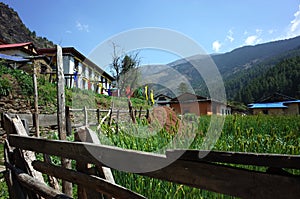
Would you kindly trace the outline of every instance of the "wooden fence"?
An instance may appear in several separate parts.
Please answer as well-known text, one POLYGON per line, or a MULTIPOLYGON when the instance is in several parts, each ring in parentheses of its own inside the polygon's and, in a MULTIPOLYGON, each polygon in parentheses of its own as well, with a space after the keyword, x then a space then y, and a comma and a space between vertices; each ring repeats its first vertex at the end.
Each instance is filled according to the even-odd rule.
MULTIPOLYGON (((126 115, 130 117, 130 110, 120 110, 111 108, 106 110, 102 109, 91 109, 86 107, 79 109, 74 109, 67 106, 65 110, 66 126, 66 130, 68 135, 70 135, 72 131, 72 128, 76 128, 84 126, 97 126, 101 123, 106 122, 109 126, 113 121, 118 124, 121 115, 126 115), (82 119, 74 119, 74 114, 79 114, 78 117, 82 119)), ((57 128, 57 113, 53 114, 38 114, 39 126, 42 127, 48 127, 57 128)), ((1 122, 3 127, 3 118, 4 114, 8 114, 10 117, 14 117, 17 115, 26 122, 28 126, 33 127, 35 123, 35 119, 34 114, 23 114, 1 113, 1 122)), ((133 112, 135 118, 148 118, 149 114, 149 110, 144 110, 140 109, 134 109, 133 112)))
POLYGON ((61 191, 46 185, 39 177, 42 173, 48 175, 50 179, 57 178, 71 182, 78 185, 78 198, 101 198, 100 193, 113 198, 144 198, 144 197, 116 184, 104 175, 97 176, 96 174, 105 173, 103 169, 106 158, 116 159, 121 156, 120 161, 126 161, 131 160, 130 157, 136 157, 134 163, 142 167, 147 165, 166 162, 173 159, 168 166, 157 170, 145 173, 138 173, 141 175, 186 185, 193 187, 244 198, 300 198, 300 177, 283 170, 285 168, 300 169, 300 155, 261 154, 228 152, 188 150, 187 151, 177 150, 168 150, 165 155, 160 155, 91 143, 88 143, 92 138, 90 130, 84 128, 83 133, 79 134, 76 142, 43 139, 34 137, 28 137, 19 118, 10 118, 5 116, 6 120, 5 125, 5 129, 9 135, 5 143, 6 172, 6 179, 9 186, 10 194, 11 198, 38 198, 41 196, 45 198, 71 198, 71 196, 64 195, 61 191), (34 153, 44 154, 43 157, 54 156, 70 159, 76 162, 76 170, 72 169, 67 169, 52 163, 45 158, 43 160, 34 160, 34 153), (232 164, 262 166, 268 168, 265 172, 261 172, 238 168, 232 164), (87 148, 98 153, 92 155, 87 148), (208 154, 202 158, 201 154, 208 154))

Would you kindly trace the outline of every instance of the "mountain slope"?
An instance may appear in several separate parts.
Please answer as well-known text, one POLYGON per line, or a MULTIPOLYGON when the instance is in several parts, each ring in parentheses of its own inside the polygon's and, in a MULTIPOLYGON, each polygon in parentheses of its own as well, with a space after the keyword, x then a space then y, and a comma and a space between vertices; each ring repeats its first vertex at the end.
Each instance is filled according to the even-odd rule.
POLYGON ((236 72, 240 70, 246 69, 255 65, 262 62, 267 59, 294 49, 300 47, 300 37, 296 37, 294 38, 270 42, 253 46, 247 46, 239 48, 227 53, 215 55, 212 56, 212 58, 218 67, 224 79, 225 78, 236 72))
POLYGON ((8 7, 8 6, 1 2, 0 3, 0 39, 8 43, 16 43, 29 42, 33 42, 34 44, 37 48, 49 48, 54 47, 54 46, 53 42, 49 41, 44 37, 37 37, 35 31, 32 32, 25 26, 20 18, 17 13, 13 9, 8 7))
MULTIPOLYGON (((278 63, 285 59, 292 58, 296 56, 300 56, 300 37, 295 37, 295 38, 284 40, 271 42, 254 46, 248 46, 236 49, 230 52, 211 56, 211 58, 215 63, 221 74, 224 82, 228 101, 234 99, 246 103, 248 103, 247 97, 242 96, 246 94, 250 96, 249 92, 242 91, 242 89, 252 83, 255 79, 259 78, 278 63)), ((191 81, 195 91, 200 95, 209 96, 208 90, 206 89, 205 84, 196 69, 192 66, 190 62, 186 61, 188 59, 183 59, 167 64, 191 81)), ((203 56, 198 55, 188 60, 193 60, 192 62, 201 66, 201 61, 203 64, 203 56)), ((296 98, 297 94, 297 89, 294 92, 284 93, 289 94, 296 98)), ((254 90, 250 89, 253 94, 255 96, 254 90)), ((250 97, 250 99, 255 99, 255 97, 250 97)), ((208 56, 206 59, 209 60, 208 56)))
MULTIPOLYGON (((245 96, 241 96, 246 92, 242 92, 242 90, 257 79, 258 79, 262 76, 264 76, 270 69, 272 72, 272 68, 279 64, 285 60, 290 59, 292 59, 300 55, 300 46, 299 48, 292 50, 286 52, 276 56, 266 59, 262 62, 258 64, 254 65, 250 68, 238 71, 225 79, 225 85, 227 93, 227 97, 230 99, 234 99, 238 101, 243 101, 240 99, 244 98, 245 99, 245 96)), ((293 92, 290 92, 288 93, 294 97, 297 97, 297 91, 293 92)), ((280 92, 283 93, 288 94, 284 90, 280 92)), ((270 92, 265 87, 266 93, 270 92)), ((279 90, 275 91, 279 93, 279 90)), ((270 72, 269 75, 271 75, 270 72)))
POLYGON ((245 103, 250 103, 271 95, 276 92, 283 93, 286 95, 293 97, 300 97, 300 56, 296 56, 291 58, 285 59, 256 78, 253 79, 249 84, 244 87, 237 93, 236 100, 241 101, 245 103))

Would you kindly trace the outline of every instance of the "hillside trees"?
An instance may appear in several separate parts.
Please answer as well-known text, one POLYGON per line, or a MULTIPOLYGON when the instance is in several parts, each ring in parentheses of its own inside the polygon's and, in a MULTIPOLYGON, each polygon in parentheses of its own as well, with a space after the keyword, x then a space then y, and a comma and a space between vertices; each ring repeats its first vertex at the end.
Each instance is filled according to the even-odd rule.
POLYGON ((293 97, 298 98, 300 97, 300 56, 296 56, 296 57, 285 59, 264 73, 250 81, 248 85, 242 88, 236 95, 235 100, 243 102, 247 104, 257 100, 261 98, 272 94, 276 92, 282 93, 289 96, 293 97))

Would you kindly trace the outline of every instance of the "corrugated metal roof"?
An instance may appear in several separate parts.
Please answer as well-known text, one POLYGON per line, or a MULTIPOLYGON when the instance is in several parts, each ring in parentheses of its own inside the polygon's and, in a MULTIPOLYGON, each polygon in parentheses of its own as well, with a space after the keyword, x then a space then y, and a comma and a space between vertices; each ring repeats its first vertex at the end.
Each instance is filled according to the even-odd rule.
POLYGON ((0 59, 2 59, 18 62, 22 62, 31 61, 29 59, 25 59, 22 57, 18 56, 14 56, 3 54, 0 53, 0 59))
POLYGON ((287 108, 288 106, 288 104, 296 103, 300 103, 300 100, 290 100, 288 101, 277 102, 263 103, 256 103, 248 104, 248 107, 251 109, 260 109, 277 108, 287 108))
POLYGON ((32 42, 25 42, 27 43, 22 43, 8 44, 4 44, 0 45, 0 49, 10 48, 21 47, 26 46, 32 44, 32 42))
POLYGON ((263 109, 278 108, 286 108, 288 107, 284 105, 283 102, 275 102, 273 103, 256 103, 250 104, 248 105, 250 109, 263 109))
POLYGON ((290 101, 284 101, 283 104, 287 104, 296 103, 300 103, 300 100, 292 100, 290 101))

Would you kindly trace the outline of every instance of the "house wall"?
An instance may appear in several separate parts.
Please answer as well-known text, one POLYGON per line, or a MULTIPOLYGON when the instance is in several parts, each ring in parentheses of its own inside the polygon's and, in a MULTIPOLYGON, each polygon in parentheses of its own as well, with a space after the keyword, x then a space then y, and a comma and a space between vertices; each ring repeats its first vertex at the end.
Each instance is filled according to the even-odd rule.
POLYGON ((288 104, 288 108, 284 110, 286 111, 283 111, 286 113, 284 114, 295 115, 299 115, 299 107, 300 105, 297 103, 290 103, 292 104, 288 104))
POLYGON ((284 110, 281 108, 274 108, 270 109, 253 109, 253 114, 255 115, 264 113, 262 114, 266 114, 265 111, 267 111, 267 114, 270 115, 282 115, 284 114, 284 110))
POLYGON ((174 109, 174 110, 177 114, 192 113, 193 113, 199 116, 200 115, 211 115, 213 114, 210 102, 193 102, 189 103, 172 103, 171 102, 170 107, 174 109))

